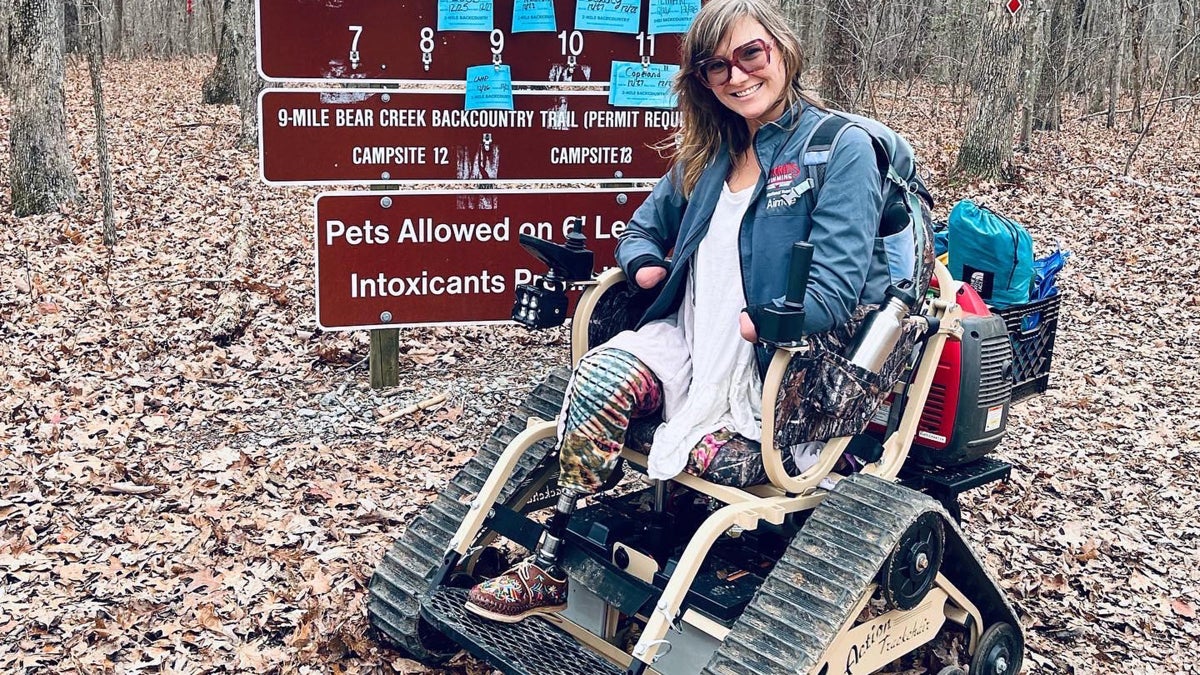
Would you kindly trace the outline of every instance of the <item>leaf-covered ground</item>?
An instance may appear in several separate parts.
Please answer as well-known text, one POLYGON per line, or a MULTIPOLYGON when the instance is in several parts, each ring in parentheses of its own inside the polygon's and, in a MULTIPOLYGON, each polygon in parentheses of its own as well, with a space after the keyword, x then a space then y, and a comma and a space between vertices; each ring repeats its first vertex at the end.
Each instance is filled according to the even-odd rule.
MULTIPOLYGON (((68 113, 83 199, 61 215, 12 219, 6 189, 0 197, 0 553, 0 672, 423 672, 420 666, 376 645, 366 634, 364 595, 371 570, 412 513, 426 503, 527 386, 568 354, 562 331, 534 335, 511 328, 403 330, 400 388, 375 393, 366 384, 367 333, 322 334, 313 320, 312 190, 270 188, 258 183, 255 152, 235 149, 235 110, 199 104, 199 91, 209 60, 111 62, 106 81, 120 243, 109 254, 102 244, 90 93, 83 68, 69 71, 68 113), (244 292, 250 318, 244 332, 223 346, 210 339, 221 293, 244 292), (250 234, 251 263, 245 277, 230 267, 230 248, 239 229, 250 234), (388 415, 441 394, 445 402, 381 423, 388 415)), ((1195 673, 1200 577, 1197 469, 1200 465, 1200 254, 1200 135, 1196 107, 1165 108, 1126 180, 1118 175, 1136 135, 1069 112, 1063 133, 1035 135, 1031 149, 1018 154, 1019 184, 962 184, 945 177, 957 147, 956 106, 925 89, 878 96, 878 114, 912 139, 930 172, 942 216, 958 198, 973 197, 1029 226, 1040 254, 1059 244, 1074 253, 1060 283, 1065 293, 1050 391, 1014 408, 1012 427, 998 455, 1016 465, 1012 482, 976 492, 964 504, 967 533, 1019 608, 1029 641, 1027 673, 1195 673)), ((461 656, 448 672, 480 672, 483 667, 461 656)), ((8 102, 0 98, 0 137, 7 141, 8 102)))

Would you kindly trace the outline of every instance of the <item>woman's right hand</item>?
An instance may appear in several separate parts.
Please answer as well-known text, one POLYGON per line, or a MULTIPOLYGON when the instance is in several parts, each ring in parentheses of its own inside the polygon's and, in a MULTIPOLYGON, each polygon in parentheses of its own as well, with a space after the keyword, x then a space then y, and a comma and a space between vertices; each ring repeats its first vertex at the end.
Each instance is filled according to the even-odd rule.
POLYGON ((635 273, 635 282, 639 288, 647 290, 654 288, 666 278, 667 274, 667 268, 656 266, 644 266, 635 273))

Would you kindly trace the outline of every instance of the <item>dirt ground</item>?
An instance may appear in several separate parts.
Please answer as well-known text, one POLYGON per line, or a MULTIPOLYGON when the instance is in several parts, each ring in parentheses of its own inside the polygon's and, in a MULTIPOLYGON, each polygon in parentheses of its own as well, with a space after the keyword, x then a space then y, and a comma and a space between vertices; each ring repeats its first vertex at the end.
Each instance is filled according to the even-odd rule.
MULTIPOLYGON (((511 327, 404 329, 401 333, 401 386, 378 392, 367 387, 367 333, 322 333, 313 317, 312 207, 315 190, 270 188, 258 182, 255 151, 235 149, 236 111, 199 104, 207 60, 112 62, 105 73, 119 241, 110 253, 102 244, 93 123, 85 69, 70 68, 68 110, 82 199, 62 213, 15 220, 3 191, 0 248, 0 671, 16 673, 427 672, 366 635, 365 589, 373 568, 393 539, 540 375, 568 358, 564 331, 533 333, 511 327), (245 301, 246 326, 228 343, 215 342, 210 329, 222 296, 245 301), (245 275, 230 267, 230 250, 239 229, 250 235, 251 257, 245 275), (382 423, 388 415, 441 394, 445 402, 382 423)), ((1027 225, 1040 255, 1059 245, 1073 254, 1060 280, 1063 302, 1049 392, 1013 407, 1012 424, 997 456, 1015 465, 1012 481, 972 492, 964 503, 965 531, 1018 609, 1028 636, 1028 673, 1196 673, 1200 564, 1197 554, 1200 448, 1200 254, 1200 132, 1195 104, 1162 109, 1127 178, 1119 174, 1137 135, 1069 107, 1063 132, 1037 134, 1017 158, 1019 181, 1011 184, 950 181, 946 172, 957 148, 959 107, 930 88, 884 85, 874 112, 914 142, 944 217, 955 200, 971 197, 1027 225)), ((487 672, 476 662, 460 656, 443 673, 487 672)), ((0 139, 8 139, 8 101, 0 98, 0 139)))

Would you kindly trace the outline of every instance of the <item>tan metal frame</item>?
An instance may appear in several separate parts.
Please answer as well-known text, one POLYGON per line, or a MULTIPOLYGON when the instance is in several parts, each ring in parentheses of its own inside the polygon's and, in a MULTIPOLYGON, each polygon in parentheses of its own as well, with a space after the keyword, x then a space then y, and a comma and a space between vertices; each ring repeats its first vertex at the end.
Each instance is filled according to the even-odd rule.
POLYGON ((574 285, 575 288, 583 288, 584 292, 578 302, 571 323, 571 364, 573 369, 588 350, 588 324, 598 302, 606 291, 617 284, 625 283, 627 278, 623 271, 619 268, 613 267, 599 274, 594 281, 574 285))
POLYGON ((867 588, 851 615, 851 619, 843 626, 818 663, 812 669, 809 673, 834 672, 861 675, 874 672, 935 637, 948 619, 962 626, 970 626, 970 648, 973 653, 983 618, 977 607, 972 603, 942 575, 938 573, 934 586, 918 606, 910 610, 895 609, 860 623, 856 621, 876 589, 874 584, 867 588))
MULTIPOLYGON (((747 489, 723 486, 683 473, 672 480, 718 500, 726 505, 711 514, 692 536, 645 627, 631 655, 652 664, 668 632, 679 619, 681 605, 707 553, 718 538, 733 528, 755 530, 762 521, 780 525, 788 514, 814 509, 826 495, 818 486, 828 476, 849 442, 848 436, 828 441, 815 465, 794 478, 783 467, 781 449, 774 446, 774 410, 783 377, 792 356, 805 347, 777 349, 764 382, 762 447, 764 463, 771 484, 747 489)), ((926 315, 939 321, 938 331, 928 341, 910 390, 909 400, 898 429, 885 440, 883 458, 863 470, 888 479, 894 478, 907 458, 946 338, 961 336, 962 309, 955 302, 955 283, 941 262, 934 266, 940 290, 939 297, 927 301, 926 315)), ((465 555, 479 533, 490 510, 521 456, 538 441, 556 436, 556 421, 531 421, 530 427, 516 436, 501 455, 447 549, 465 555)), ((977 609, 940 574, 936 588, 920 607, 902 615, 907 617, 936 615, 966 624, 966 616, 974 617, 973 650, 981 620, 977 609)), ((626 278, 621 270, 613 268, 585 285, 572 322, 572 365, 576 364, 587 350, 587 330, 590 316, 603 293, 626 278)), ((622 667, 628 667, 630 655, 560 616, 550 619, 622 667)), ((880 617, 857 627, 845 625, 833 645, 838 645, 879 625, 880 617)), ((621 456, 645 468, 647 456, 625 448, 621 456)), ((688 622, 708 632, 712 621, 688 622)), ((864 593, 863 605, 871 595, 864 593)), ((883 616, 901 617, 893 612, 883 616)))

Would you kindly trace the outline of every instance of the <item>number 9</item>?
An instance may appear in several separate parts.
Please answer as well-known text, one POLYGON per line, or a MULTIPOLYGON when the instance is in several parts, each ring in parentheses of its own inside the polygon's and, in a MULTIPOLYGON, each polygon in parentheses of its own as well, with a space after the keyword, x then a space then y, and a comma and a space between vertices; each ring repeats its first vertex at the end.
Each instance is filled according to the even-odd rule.
POLYGON ((502 30, 498 29, 493 29, 490 34, 490 42, 492 46, 491 50, 493 54, 502 54, 504 47, 504 34, 502 30))

